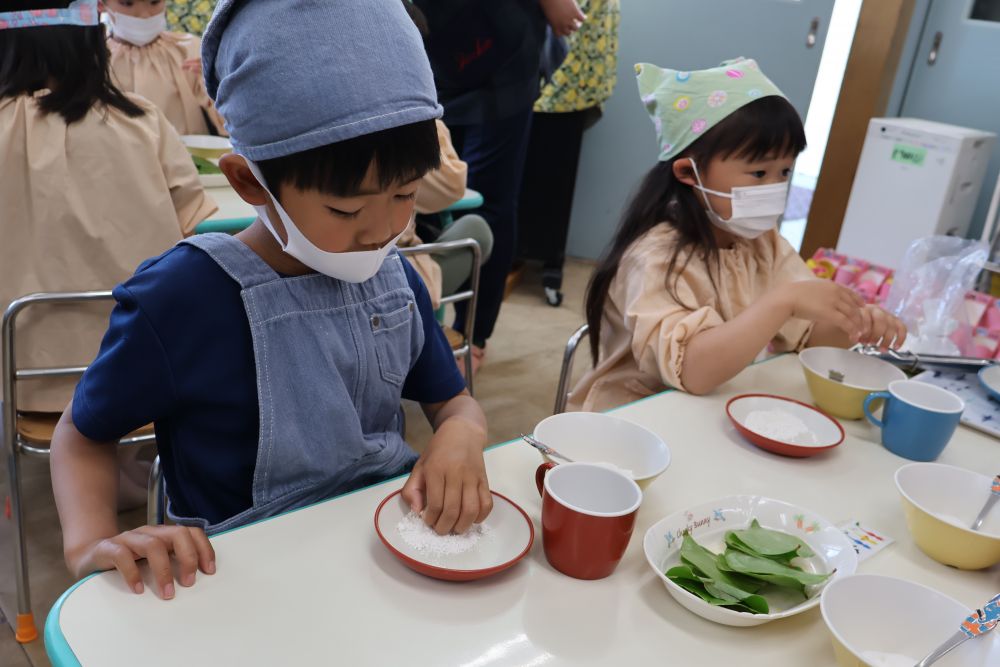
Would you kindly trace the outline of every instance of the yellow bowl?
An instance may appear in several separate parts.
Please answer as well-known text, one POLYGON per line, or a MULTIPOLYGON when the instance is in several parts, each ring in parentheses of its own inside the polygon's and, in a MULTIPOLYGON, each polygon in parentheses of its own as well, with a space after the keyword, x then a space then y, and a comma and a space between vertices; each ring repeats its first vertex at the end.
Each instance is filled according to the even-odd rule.
POLYGON ((979 532, 969 528, 990 495, 992 478, 952 466, 933 463, 912 463, 899 468, 895 476, 909 530, 917 546, 930 557, 943 564, 966 570, 984 569, 1000 562, 1000 508, 996 508, 987 517, 979 532))
POLYGON ((211 160, 217 160, 227 153, 232 152, 232 145, 228 138, 209 135, 183 135, 181 138, 189 153, 195 156, 211 160))
POLYGON ((826 412, 837 417, 854 420, 864 417, 863 402, 870 393, 886 390, 891 381, 906 379, 906 373, 886 361, 840 348, 816 347, 802 351, 799 357, 813 401, 826 412), (831 375, 840 373, 842 381, 831 379, 831 375))
MULTIPOLYGON (((964 605, 940 592, 914 582, 880 575, 858 574, 832 580, 823 591, 820 603, 822 617, 830 633, 837 664, 841 667, 871 667, 889 665, 913 665, 953 634, 969 611, 964 605)), ((1000 664, 1000 635, 989 633, 978 639, 964 643, 935 664, 941 667, 962 667, 1000 664)), ((984 590, 984 599, 991 593, 984 590)))

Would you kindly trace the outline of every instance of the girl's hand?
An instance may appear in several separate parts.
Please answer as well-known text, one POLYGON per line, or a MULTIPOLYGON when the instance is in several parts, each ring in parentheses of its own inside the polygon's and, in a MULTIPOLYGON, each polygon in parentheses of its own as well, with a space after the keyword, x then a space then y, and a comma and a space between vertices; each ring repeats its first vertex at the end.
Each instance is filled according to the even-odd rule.
POLYGON ((185 60, 182 64, 182 69, 186 71, 201 75, 202 71, 202 62, 201 58, 193 58, 185 60))
POLYGON ((214 549, 202 529, 182 526, 143 526, 107 539, 103 539, 89 546, 77 557, 67 556, 68 565, 78 578, 91 572, 117 569, 130 589, 139 594, 143 593, 144 587, 137 561, 145 559, 156 583, 157 593, 162 599, 170 599, 174 597, 173 561, 177 564, 179 573, 178 582, 184 587, 193 586, 198 569, 207 574, 214 574, 216 570, 214 549))
POLYGON ((852 343, 858 342, 867 330, 863 312, 865 305, 863 299, 851 289, 827 280, 807 280, 787 284, 779 288, 786 305, 790 309, 792 317, 820 323, 828 323, 845 333, 852 343))
POLYGON ((402 496, 414 512, 423 512, 423 520, 440 535, 465 532, 475 523, 480 523, 489 515, 493 505, 483 458, 483 449, 486 443, 486 433, 479 425, 461 418, 451 418, 442 423, 414 468, 402 491, 402 496))
POLYGON ((863 327, 859 342, 868 345, 878 345, 883 352, 890 348, 898 350, 907 337, 907 329, 903 322, 880 307, 875 305, 866 305, 862 310, 863 327))
POLYGON ((541 7, 556 36, 565 37, 577 31, 586 17, 580 9, 575 0, 540 0, 541 7))

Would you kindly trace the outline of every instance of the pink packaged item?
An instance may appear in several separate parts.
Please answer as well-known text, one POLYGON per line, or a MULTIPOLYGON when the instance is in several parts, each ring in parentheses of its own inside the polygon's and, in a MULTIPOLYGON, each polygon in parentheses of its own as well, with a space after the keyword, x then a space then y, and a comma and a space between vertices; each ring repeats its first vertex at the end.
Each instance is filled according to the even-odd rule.
POLYGON ((834 277, 834 281, 839 284, 847 287, 851 287, 855 285, 859 276, 864 269, 860 264, 852 263, 846 263, 838 268, 834 277))
POLYGON ((967 353, 975 357, 990 359, 994 358, 997 354, 1000 346, 1000 331, 994 330, 990 330, 984 327, 978 327, 974 331, 971 342, 971 346, 967 353))
POLYGON ((1000 330, 1000 299, 992 299, 986 310, 983 320, 983 325, 991 329, 996 329, 1000 330))
POLYGON ((882 284, 878 292, 876 299, 876 303, 881 304, 885 303, 888 298, 890 292, 893 284, 893 275, 891 271, 888 276, 882 284))
POLYGON ((869 265, 858 277, 854 287, 855 289, 867 303, 875 303, 883 286, 892 273, 890 269, 875 265, 869 265))
POLYGON ((820 248, 808 263, 816 275, 821 278, 828 279, 833 279, 839 268, 848 262, 848 258, 829 249, 820 248))
MULTIPOLYGON (((973 291, 966 294, 964 305, 967 321, 966 323, 973 327, 977 327, 984 326, 988 328, 990 327, 989 323, 985 322, 987 309, 994 303, 994 299, 989 295, 973 291)), ((995 329, 1000 329, 1000 326, 996 326, 995 329)))

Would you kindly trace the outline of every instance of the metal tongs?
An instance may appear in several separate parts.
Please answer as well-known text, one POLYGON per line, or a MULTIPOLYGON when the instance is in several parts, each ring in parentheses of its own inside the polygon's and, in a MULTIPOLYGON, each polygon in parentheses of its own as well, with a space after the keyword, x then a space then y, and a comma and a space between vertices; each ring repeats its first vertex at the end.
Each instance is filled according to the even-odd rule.
POLYGON ((852 349, 864 355, 878 358, 893 364, 909 374, 921 369, 953 371, 966 373, 977 372, 983 368, 997 364, 995 360, 972 357, 926 354, 918 354, 911 352, 900 352, 892 349, 885 351, 874 345, 857 345, 852 349))

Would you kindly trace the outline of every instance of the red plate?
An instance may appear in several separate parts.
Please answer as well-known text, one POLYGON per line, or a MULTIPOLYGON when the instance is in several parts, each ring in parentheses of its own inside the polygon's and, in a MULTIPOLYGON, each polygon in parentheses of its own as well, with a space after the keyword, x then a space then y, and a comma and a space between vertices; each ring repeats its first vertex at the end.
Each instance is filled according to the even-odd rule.
POLYGON ((845 437, 845 432, 838 421, 815 407, 790 398, 764 394, 747 394, 735 397, 727 403, 726 411, 737 430, 751 443, 767 451, 790 457, 807 457, 816 455, 834 448, 841 444, 845 437), (805 429, 792 436, 780 437, 764 429, 775 421, 767 422, 765 413, 776 411, 784 413, 804 425, 805 429))
POLYGON ((485 578, 503 571, 511 567, 529 553, 534 539, 533 523, 523 509, 501 494, 493 492, 494 508, 484 523, 488 530, 471 550, 458 554, 432 554, 419 551, 405 541, 397 528, 397 524, 410 511, 408 505, 400 497, 400 491, 396 491, 383 500, 376 511, 374 519, 376 532, 383 543, 399 560, 418 573, 431 577, 448 581, 467 581, 485 578))

